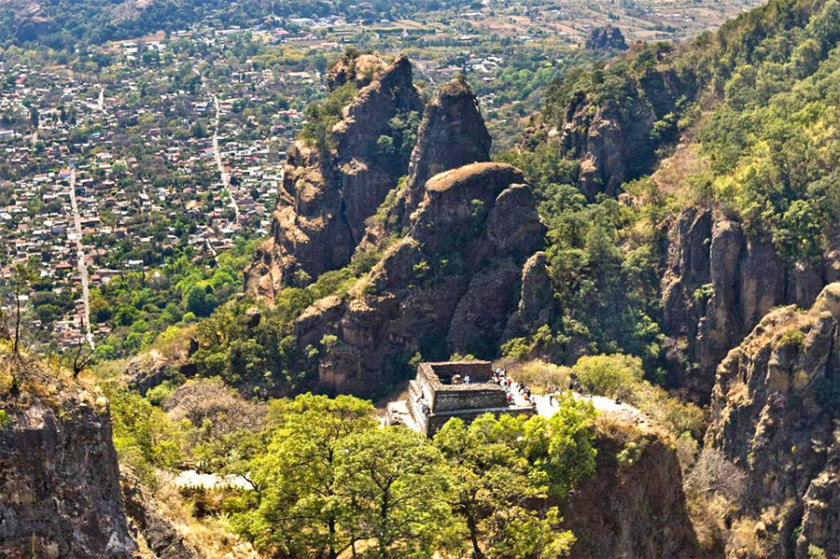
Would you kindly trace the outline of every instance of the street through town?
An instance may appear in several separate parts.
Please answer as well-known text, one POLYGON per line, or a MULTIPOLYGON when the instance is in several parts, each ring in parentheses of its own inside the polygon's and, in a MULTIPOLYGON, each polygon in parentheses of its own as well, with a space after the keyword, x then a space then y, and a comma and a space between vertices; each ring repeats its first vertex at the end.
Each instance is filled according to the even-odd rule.
POLYGON ((212 142, 214 152, 214 156, 222 181, 225 191, 228 193, 230 204, 235 213, 234 223, 238 223, 240 215, 239 208, 234 195, 231 190, 230 175, 225 171, 219 146, 220 107, 219 99, 215 94, 211 93, 215 109, 214 130, 212 142))
POLYGON ((74 165, 71 163, 69 183, 69 192, 74 223, 78 270, 80 275, 82 289, 84 332, 85 337, 91 348, 94 349, 95 345, 90 326, 90 312, 89 281, 83 239, 80 214, 78 208, 75 186, 76 180, 76 173, 74 165))

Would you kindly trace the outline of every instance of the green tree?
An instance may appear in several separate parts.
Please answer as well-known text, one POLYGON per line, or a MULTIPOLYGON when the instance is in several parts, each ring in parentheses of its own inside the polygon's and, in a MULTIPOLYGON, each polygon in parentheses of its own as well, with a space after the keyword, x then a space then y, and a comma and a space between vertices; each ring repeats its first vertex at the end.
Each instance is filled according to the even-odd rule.
POLYGON ((614 397, 626 398, 631 396, 634 390, 641 381, 644 375, 641 360, 636 357, 621 354, 582 356, 571 369, 584 386, 596 394, 614 397))
POLYGON ((548 478, 542 470, 533 470, 525 455, 524 418, 505 416, 497 419, 491 414, 485 414, 474 421, 467 427, 461 419, 451 419, 435 436, 434 442, 446 458, 453 479, 452 502, 453 509, 463 520, 469 537, 473 559, 515 557, 529 558, 558 557, 567 553, 573 540, 571 532, 559 530, 558 509, 547 505, 548 478))
POLYGON ((436 550, 442 532, 450 520, 450 510, 445 498, 449 481, 441 453, 423 436, 400 426, 388 426, 355 433, 343 440, 340 446, 341 460, 337 472, 337 485, 347 502, 351 504, 351 514, 354 521, 353 532, 358 537, 374 538, 377 543, 376 557, 383 559, 391 557, 431 557, 436 550))
POLYGON ((524 434, 526 454, 533 465, 547 474, 549 486, 549 495, 558 498, 565 497, 578 481, 591 474, 595 471, 597 450, 594 445, 594 421, 596 412, 591 402, 575 399, 570 391, 556 399, 560 409, 548 419, 541 416, 535 416, 525 424, 524 434))
POLYGON ((377 427, 373 406, 368 402, 348 396, 333 398, 304 394, 279 407, 279 422, 271 437, 266 451, 245 467, 260 495, 258 508, 239 519, 240 524, 261 549, 274 549, 289 557, 327 557, 333 559, 351 543, 351 532, 341 526, 347 519, 349 504, 337 481, 338 448, 348 436, 369 431, 377 427))

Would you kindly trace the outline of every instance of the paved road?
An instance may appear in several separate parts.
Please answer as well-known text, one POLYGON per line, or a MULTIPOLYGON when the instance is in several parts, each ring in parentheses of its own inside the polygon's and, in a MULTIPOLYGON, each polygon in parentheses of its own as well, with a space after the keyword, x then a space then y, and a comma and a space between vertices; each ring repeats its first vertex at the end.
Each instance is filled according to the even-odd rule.
POLYGON ((85 336, 91 348, 94 349, 95 345, 92 333, 90 327, 90 307, 88 271, 86 263, 85 252, 82 237, 82 230, 75 189, 76 175, 75 168, 71 166, 70 173, 70 183, 69 192, 74 222, 78 270, 81 278, 84 313, 83 318, 84 322, 85 336))
POLYGON ((230 206, 234 209, 235 215, 235 223, 238 223, 240 214, 238 205, 231 189, 230 178, 229 174, 225 171, 219 147, 220 104, 216 95, 211 93, 215 109, 214 130, 212 143, 213 143, 214 156, 222 181, 224 187, 229 197, 230 206))
MULTIPOLYGON (((573 396, 579 400, 586 400, 592 402, 596 410, 601 412, 619 416, 631 421, 644 418, 644 413, 635 407, 623 403, 617 404, 613 399, 602 396, 583 395, 577 392, 573 392, 573 396)), ((558 409, 556 404, 550 404, 548 395, 536 395, 535 397, 537 404, 537 412, 541 415, 548 417, 552 416, 558 409)))
MULTIPOLYGON (((594 395, 585 395, 578 392, 573 392, 574 399, 590 401, 598 411, 618 416, 631 421, 645 418, 644 413, 638 409, 625 403, 616 403, 614 399, 602 396, 594 395)), ((536 410, 538 414, 549 418, 557 412, 558 408, 556 403, 552 404, 549 399, 548 395, 535 395, 534 396, 537 406, 536 410)), ((518 384, 514 381, 513 391, 515 403, 522 405, 528 405, 524 398, 518 391, 518 384)))

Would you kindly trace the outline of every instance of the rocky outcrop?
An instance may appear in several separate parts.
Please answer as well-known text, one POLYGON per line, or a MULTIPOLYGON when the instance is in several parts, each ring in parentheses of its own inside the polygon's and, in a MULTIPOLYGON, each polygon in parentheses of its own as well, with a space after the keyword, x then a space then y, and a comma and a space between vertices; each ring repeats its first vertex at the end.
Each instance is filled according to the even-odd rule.
POLYGON ((476 98, 466 82, 462 79, 456 79, 441 87, 432 101, 427 105, 418 133, 418 140, 413 150, 409 166, 407 206, 410 214, 422 200, 426 181, 436 174, 471 163, 489 161, 490 157, 491 139, 480 112, 476 98))
POLYGON ((136 549, 129 533, 121 500, 116 455, 112 440, 107 401, 93 391, 41 370, 36 363, 9 358, 2 363, 3 368, 14 366, 21 388, 17 394, 7 393, 0 395, 0 410, 4 411, 0 428, 0 557, 74 558, 128 558, 136 549))
POLYGON ((125 467, 120 470, 120 480, 122 495, 125 506, 126 513, 138 535, 157 559, 196 559, 202 556, 187 545, 183 538, 160 511, 160 507, 142 486, 136 476, 129 468, 125 467))
POLYGON ((425 182, 433 175, 471 163, 489 160, 491 140, 480 113, 476 99, 466 82, 457 79, 441 87, 425 108, 418 130, 413 115, 422 109, 420 98, 412 82, 411 66, 407 58, 401 56, 389 68, 370 54, 340 61, 328 74, 328 83, 332 89, 351 82, 360 88, 357 97, 345 110, 345 117, 331 131, 331 144, 336 147, 327 154, 300 140, 289 150, 283 185, 272 221, 270 238, 259 248, 254 262, 246 273, 246 287, 252 292, 270 300, 278 290, 290 285, 304 285, 326 271, 341 268, 349 263, 355 251, 382 250, 388 238, 399 237, 406 233, 410 215, 423 199, 425 182), (401 122, 405 129, 394 129, 395 122, 401 122), (384 219, 372 219, 381 210, 384 219))
POLYGON ((454 352, 472 353, 483 358, 495 354, 510 316, 517 309, 522 265, 541 246, 545 229, 536 212, 533 195, 519 170, 505 164, 475 163, 437 175, 426 182, 424 197, 408 221, 409 234, 388 249, 378 265, 344 298, 333 296, 316 303, 296 320, 295 330, 300 346, 320 348, 319 379, 322 386, 341 391, 368 394, 403 376, 407 359, 418 352, 426 359, 444 359, 454 352), (337 337, 336 343, 321 344, 327 335, 337 337))
POLYGON ((673 442, 670 436, 653 427, 606 419, 601 421, 596 435, 597 463, 594 474, 580 482, 563 505, 564 528, 571 529, 577 539, 572 550, 572 557, 584 559, 614 558, 619 559, 688 559, 702 556, 687 512, 682 487, 682 477, 673 442))
POLYGON ((661 285, 663 312, 662 323, 665 334, 669 337, 668 358, 672 383, 687 388, 693 398, 706 403, 713 385, 715 369, 730 349, 739 343, 771 308, 781 304, 794 303, 806 307, 812 303, 822 287, 829 280, 831 267, 829 259, 817 269, 810 265, 786 263, 769 241, 748 237, 739 222, 716 210, 690 208, 677 215, 669 225, 664 253, 665 259, 661 285))
POLYGON ((615 196, 624 182, 637 178, 650 171, 656 160, 656 150, 676 138, 676 123, 673 116, 677 111, 677 101, 682 97, 692 99, 696 91, 693 75, 665 70, 647 73, 637 80, 626 80, 620 90, 623 96, 619 99, 608 98, 596 106, 584 90, 579 90, 570 97, 561 123, 557 126, 560 152, 563 157, 581 161, 577 184, 580 190, 591 200, 600 192, 615 196), (659 123, 657 134, 653 133, 654 127, 659 123))
POLYGON ((327 74, 326 79, 328 89, 332 91, 350 82, 354 83, 356 87, 362 88, 370 84, 374 77, 386 69, 386 65, 378 56, 371 54, 366 54, 353 57, 347 57, 343 58, 330 68, 327 74))
POLYGON ((539 251, 530 257, 522 268, 521 289, 518 308, 511 316, 508 322, 504 338, 508 339, 533 333, 543 326, 550 324, 559 314, 560 309, 554 298, 554 292, 549 274, 545 252, 539 251))
POLYGON ((623 35, 620 29, 609 25, 604 27, 599 27, 593 28, 585 44, 585 48, 591 50, 627 50, 628 48, 623 35))
POLYGON ((258 249, 255 261, 246 273, 246 287, 252 292, 270 300, 278 290, 290 285, 303 285, 327 271, 347 265, 364 232, 366 219, 375 213, 389 191, 396 186, 398 178, 407 172, 409 148, 394 142, 394 137, 411 137, 412 130, 393 130, 395 119, 410 123, 412 114, 422 111, 421 99, 412 81, 411 63, 402 55, 387 68, 367 57, 359 57, 352 68, 331 73, 333 86, 351 81, 361 86, 354 100, 344 110, 344 118, 330 131, 323 145, 298 140, 288 152, 284 178, 271 226, 270 238, 258 249), (360 67, 367 68, 359 78, 355 75, 360 67), (390 139, 387 145, 379 143, 381 136, 390 139), (372 76, 370 82, 365 85, 368 76, 372 76))
POLYGON ((120 382, 129 389, 144 395, 151 389, 166 381, 180 382, 194 375, 196 366, 188 360, 198 350, 198 343, 193 337, 182 344, 172 344, 165 349, 165 354, 154 348, 144 352, 128 360, 125 368, 119 378, 120 382))
POLYGON ((411 214, 415 211, 424 197, 426 181, 436 174, 475 162, 485 162, 490 160, 491 139, 487 130, 474 94, 463 79, 456 78, 438 89, 435 96, 426 106, 417 136, 417 141, 412 151, 406 181, 391 194, 391 200, 386 203, 384 219, 369 220, 365 238, 358 250, 377 250, 382 248, 390 238, 406 235, 411 214))
POLYGON ((746 473, 746 488, 728 522, 734 527, 727 549, 727 557, 812 557, 813 548, 818 548, 832 558, 840 549, 840 531, 836 531, 837 501, 839 490, 837 468, 840 463, 840 319, 840 284, 834 282, 824 289, 810 310, 803 312, 793 305, 775 310, 766 315, 740 345, 731 350, 718 369, 712 400, 712 420, 704 441, 707 447, 717 449, 746 473))

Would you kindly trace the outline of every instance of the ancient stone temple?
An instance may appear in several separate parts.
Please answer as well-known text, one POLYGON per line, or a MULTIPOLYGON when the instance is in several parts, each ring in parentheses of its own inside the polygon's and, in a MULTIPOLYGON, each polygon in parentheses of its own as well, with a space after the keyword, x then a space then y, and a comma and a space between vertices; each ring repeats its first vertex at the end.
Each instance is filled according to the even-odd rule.
POLYGON ((422 363, 418 366, 416 378, 409 382, 407 399, 389 403, 387 409, 387 419, 390 424, 402 424, 430 436, 435 434, 450 418, 457 417, 468 423, 484 413, 520 415, 530 415, 535 413, 530 406, 509 402, 507 392, 501 385, 494 382, 491 363, 487 361, 468 361, 464 362, 452 362, 422 363))

